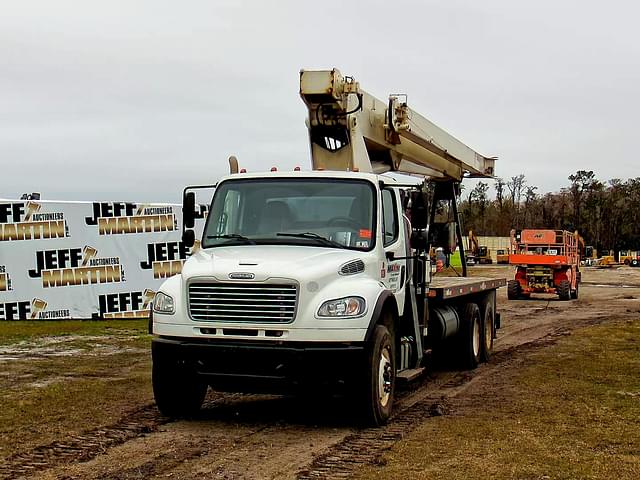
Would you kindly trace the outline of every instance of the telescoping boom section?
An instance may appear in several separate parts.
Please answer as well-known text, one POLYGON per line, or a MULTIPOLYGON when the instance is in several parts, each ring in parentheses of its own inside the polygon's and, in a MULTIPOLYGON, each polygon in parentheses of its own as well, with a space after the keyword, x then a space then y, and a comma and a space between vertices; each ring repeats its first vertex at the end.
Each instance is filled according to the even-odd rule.
POLYGON ((381 173, 389 171, 459 181, 464 177, 493 177, 495 158, 486 157, 476 152, 431 122, 408 107, 406 95, 390 95, 386 103, 365 92, 353 78, 342 76, 337 69, 313 71, 302 70, 300 76, 300 94, 308 109, 308 126, 310 138, 313 168, 319 169, 381 173))

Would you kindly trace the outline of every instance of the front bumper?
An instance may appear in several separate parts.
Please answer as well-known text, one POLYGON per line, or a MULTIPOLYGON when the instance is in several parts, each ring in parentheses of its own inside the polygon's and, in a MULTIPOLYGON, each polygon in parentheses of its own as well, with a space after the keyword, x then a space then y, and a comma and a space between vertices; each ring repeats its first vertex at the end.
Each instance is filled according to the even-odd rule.
POLYGON ((363 342, 353 343, 297 342, 267 341, 252 342, 248 341, 204 339, 171 337, 155 337, 152 342, 152 353, 155 362, 162 358, 163 362, 169 359, 205 378, 214 389, 224 391, 281 393, 305 388, 329 385, 333 386, 350 383, 356 373, 364 368, 365 346, 363 342))

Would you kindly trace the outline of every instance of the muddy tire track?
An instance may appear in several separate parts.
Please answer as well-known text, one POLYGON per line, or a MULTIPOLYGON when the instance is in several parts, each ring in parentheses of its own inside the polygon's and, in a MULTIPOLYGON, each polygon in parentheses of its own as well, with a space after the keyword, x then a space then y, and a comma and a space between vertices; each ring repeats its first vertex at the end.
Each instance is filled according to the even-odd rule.
POLYGON ((8 458, 0 464, 0 479, 10 480, 24 477, 59 464, 86 461, 104 452, 111 447, 124 443, 134 438, 153 432, 162 424, 170 420, 159 415, 154 405, 148 405, 129 414, 117 423, 80 434, 71 436, 61 441, 57 441, 50 444, 37 447, 29 451, 16 454, 8 458))

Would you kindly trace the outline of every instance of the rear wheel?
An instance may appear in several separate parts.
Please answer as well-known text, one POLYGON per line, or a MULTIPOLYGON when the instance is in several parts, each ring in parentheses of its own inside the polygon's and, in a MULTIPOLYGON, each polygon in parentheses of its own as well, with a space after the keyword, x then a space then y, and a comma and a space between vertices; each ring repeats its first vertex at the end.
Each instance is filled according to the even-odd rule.
POLYGON ((514 300, 519 298, 521 294, 521 288, 520 283, 516 280, 510 280, 509 282, 508 280, 507 291, 507 295, 509 300, 514 300))
POLYGON ((486 362, 489 360, 493 349, 493 343, 495 335, 494 310, 493 300, 495 294, 488 294, 483 306, 482 338, 481 361, 486 362))
POLYGON ((571 296, 571 289, 570 282, 567 280, 563 280, 561 281, 560 281, 557 287, 558 297, 559 295, 560 300, 567 301, 565 300, 570 300, 571 296))
POLYGON ((579 284, 580 283, 576 282, 576 287, 575 289, 571 291, 571 298, 574 299, 578 299, 579 291, 579 284))
POLYGON ((384 325, 377 325, 374 330, 367 354, 367 374, 363 388, 365 408, 365 422, 370 425, 378 426, 386 423, 391 415, 394 398, 396 377, 395 342, 388 328, 384 325))
POLYGON ((464 307, 462 313, 462 327, 460 341, 460 347, 463 367, 469 369, 473 369, 477 367, 481 359, 483 335, 481 312, 477 304, 473 303, 467 303, 464 307))
POLYGON ((634 267, 638 267, 640 264, 639 260, 637 259, 632 259, 630 265, 634 267))

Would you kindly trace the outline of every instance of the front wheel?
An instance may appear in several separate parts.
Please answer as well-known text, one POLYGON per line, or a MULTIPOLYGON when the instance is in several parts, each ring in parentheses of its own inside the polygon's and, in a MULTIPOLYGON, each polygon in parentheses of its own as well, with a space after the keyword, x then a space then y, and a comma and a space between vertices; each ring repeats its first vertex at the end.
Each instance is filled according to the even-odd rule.
POLYGON ((521 294, 521 287, 520 283, 516 280, 509 280, 507 286, 507 296, 509 300, 514 300, 520 298, 521 294))
POLYGON ((571 296, 571 289, 570 282, 567 280, 563 280, 559 282, 557 289, 558 295, 560 299, 560 300, 567 301, 565 300, 570 300, 571 296))
POLYGON ((580 283, 576 282, 576 286, 575 290, 572 290, 571 293, 571 298, 574 299, 578 299, 579 293, 579 284, 580 283))
POLYGON ((154 352, 153 358, 152 375, 153 392, 157 407, 162 414, 169 417, 187 417, 195 415, 200 409, 204 400, 208 386, 194 373, 190 372, 177 362, 164 359, 161 355, 154 352))
POLYGON ((395 343, 389 329, 384 325, 377 325, 374 330, 367 353, 366 378, 364 387, 365 417, 365 422, 370 425, 378 426, 386 423, 391 415, 394 398, 396 374, 395 365, 395 343))

